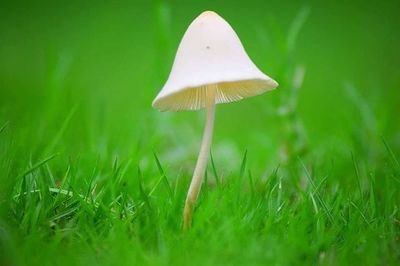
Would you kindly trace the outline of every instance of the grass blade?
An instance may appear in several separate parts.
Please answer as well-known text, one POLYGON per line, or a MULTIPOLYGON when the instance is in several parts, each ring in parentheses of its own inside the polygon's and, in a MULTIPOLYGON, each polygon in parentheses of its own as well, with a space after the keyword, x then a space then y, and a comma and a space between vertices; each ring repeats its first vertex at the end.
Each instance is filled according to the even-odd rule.
POLYGON ((169 182, 167 178, 160 162, 159 159, 154 151, 153 152, 154 158, 155 158, 158 169, 163 178, 168 190, 169 195, 171 199, 173 198, 173 194, 172 189, 169 182))
POLYGON ((320 195, 319 190, 318 192, 317 187, 312 179, 312 178, 307 168, 301 159, 299 157, 299 160, 302 166, 303 167, 307 177, 312 186, 314 190, 314 192, 313 192, 316 196, 317 200, 319 201, 321 205, 324 209, 331 223, 334 224, 334 220, 331 213, 326 204, 320 195))
POLYGON ((247 149, 246 149, 243 157, 240 169, 240 177, 242 178, 244 175, 246 167, 247 159, 247 149))
POLYGON ((216 169, 215 163, 213 157, 211 150, 210 152, 210 157, 212 169, 214 176, 216 181, 217 187, 220 187, 221 182, 216 169))
POLYGON ((252 198, 254 198, 255 194, 255 185, 252 174, 250 169, 248 169, 249 184, 252 198))
POLYGON ((307 6, 303 6, 305 7, 301 8, 297 15, 295 17, 289 29, 288 35, 287 38, 287 43, 288 51, 291 52, 294 48, 296 44, 298 36, 308 17, 310 12, 310 8, 307 6))
POLYGON ((31 173, 37 169, 51 160, 57 156, 58 156, 58 153, 57 153, 55 154, 54 154, 44 159, 31 167, 22 174, 22 176, 25 176, 31 173))
POLYGON ((149 210, 153 210, 152 209, 149 199, 149 196, 151 192, 150 191, 149 195, 146 193, 143 185, 143 177, 142 172, 140 168, 140 166, 138 166, 137 170, 139 182, 139 190, 141 197, 142 195, 143 203, 148 206, 149 210))
POLYGON ((363 219, 367 225, 371 224, 369 222, 359 207, 352 201, 350 201, 350 203, 360 214, 363 219))
POLYGON ((0 135, 4 130, 5 132, 5 130, 8 126, 9 125, 9 121, 7 121, 0 129, 0 135))
POLYGON ((240 198, 242 185, 242 181, 245 173, 247 161, 247 149, 246 149, 241 163, 239 177, 236 184, 236 194, 237 202, 240 203, 240 198))
POLYGON ((63 135, 68 126, 69 123, 74 114, 77 109, 77 105, 75 105, 71 110, 65 119, 58 131, 53 140, 50 144, 45 150, 45 153, 47 153, 51 152, 58 143, 63 135))
POLYGON ((355 169, 355 171, 357 179, 358 186, 359 192, 361 198, 361 202, 365 202, 363 200, 363 195, 361 183, 359 170, 353 153, 351 153, 352 160, 354 169, 355 169))
POLYGON ((392 150, 389 146, 385 139, 383 137, 382 139, 383 143, 391 159, 391 161, 394 167, 398 169, 396 170, 400 170, 400 164, 392 150))

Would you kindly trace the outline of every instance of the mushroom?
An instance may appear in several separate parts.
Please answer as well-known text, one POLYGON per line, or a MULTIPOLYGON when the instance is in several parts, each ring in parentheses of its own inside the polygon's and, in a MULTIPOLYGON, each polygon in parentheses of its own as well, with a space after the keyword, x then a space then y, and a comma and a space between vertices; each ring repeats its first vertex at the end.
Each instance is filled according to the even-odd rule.
POLYGON ((152 103, 153 107, 161 111, 174 111, 206 109, 206 120, 201 147, 185 203, 183 218, 183 229, 189 229, 191 225, 193 208, 197 199, 205 172, 211 144, 216 104, 234 102, 249 97, 261 94, 277 87, 278 83, 259 70, 246 53, 237 35, 228 23, 221 17, 213 11, 205 11, 192 22, 185 33, 179 45, 169 78, 152 103))

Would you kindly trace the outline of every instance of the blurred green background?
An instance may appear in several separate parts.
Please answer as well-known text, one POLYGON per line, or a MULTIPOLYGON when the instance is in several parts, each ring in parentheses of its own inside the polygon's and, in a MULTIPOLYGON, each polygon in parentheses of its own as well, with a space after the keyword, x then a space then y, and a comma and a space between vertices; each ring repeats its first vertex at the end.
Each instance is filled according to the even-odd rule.
POLYGON ((167 78, 177 46, 188 24, 201 12, 208 9, 215 10, 227 20, 237 32, 250 56, 260 68, 282 84, 277 91, 237 103, 218 106, 215 131, 214 148, 217 152, 240 153, 246 148, 254 152, 262 151, 259 164, 272 161, 282 140, 282 120, 278 109, 285 105, 295 68, 300 67, 305 69, 304 81, 299 91, 296 112, 303 125, 311 151, 322 147, 350 151, 355 132, 364 131, 354 122, 363 119, 358 101, 369 109, 374 121, 366 121, 366 127, 374 127, 374 134, 388 138, 396 148, 400 146, 398 115, 400 103, 398 92, 400 84, 400 68, 399 1, 348 1, 327 3, 318 1, 296 1, 285 3, 278 1, 247 1, 239 3, 228 1, 140 1, 120 2, 96 1, 2 2, 0 12, 0 100, 1 122, 9 121, 17 132, 27 131, 32 135, 40 137, 43 142, 53 138, 53 130, 58 128, 68 116, 72 116, 62 137, 74 139, 73 145, 63 147, 68 155, 91 151, 97 153, 100 146, 106 153, 132 148, 126 144, 140 140, 141 148, 150 147, 164 154, 173 152, 183 160, 189 154, 195 156, 202 131, 203 119, 201 113, 159 113, 151 108, 151 102, 167 78), (105 148, 101 146, 102 137, 112 139, 105 148))
MULTIPOLYGON (((400 1, 254 1, 203 1, 1 1, 0 7, 0 180, 1 224, 18 228, 18 222, 10 222, 8 204, 18 185, 21 174, 37 162, 54 154, 59 154, 51 163, 52 172, 58 181, 69 166, 84 190, 94 166, 100 168, 96 181, 100 187, 107 182, 108 172, 116 158, 140 166, 150 184, 159 176, 152 152, 157 154, 173 184, 180 175, 189 180, 197 157, 204 121, 204 112, 159 113, 150 104, 167 79, 180 40, 191 21, 204 10, 215 10, 232 25, 256 65, 280 84, 277 90, 235 103, 217 106, 212 153, 222 179, 238 172, 244 153, 248 151, 248 165, 255 179, 264 179, 279 166, 286 181, 295 183, 299 157, 310 167, 319 166, 320 173, 329 176, 329 182, 340 184, 343 191, 352 195, 356 183, 352 157, 359 161, 361 176, 374 171, 378 179, 388 172, 388 146, 396 157, 400 154, 400 51, 400 1)), ((129 181, 137 174, 135 167, 127 166, 129 181)), ((389 198, 382 205, 397 204, 389 198)), ((23 247, 29 259, 29 243, 23 247)), ((334 196, 337 187, 328 186, 334 196)), ((397 195, 394 186, 387 186, 394 190, 389 195, 397 195)), ((363 181, 363 188, 368 187, 368 181, 363 181)), ((184 188, 179 203, 183 203, 184 188)), ((175 212, 182 210, 179 204, 175 212)))

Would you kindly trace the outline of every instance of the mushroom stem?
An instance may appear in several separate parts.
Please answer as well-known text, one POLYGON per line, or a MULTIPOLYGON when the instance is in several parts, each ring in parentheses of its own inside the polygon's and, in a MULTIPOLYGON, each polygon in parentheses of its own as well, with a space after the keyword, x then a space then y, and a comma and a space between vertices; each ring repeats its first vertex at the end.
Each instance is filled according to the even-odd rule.
POLYGON ((199 193, 205 172, 211 144, 212 140, 213 129, 215 113, 215 96, 216 86, 210 86, 206 88, 206 120, 201 147, 199 153, 198 158, 186 199, 184 210, 183 222, 183 226, 184 230, 188 230, 191 226, 193 209, 199 193))

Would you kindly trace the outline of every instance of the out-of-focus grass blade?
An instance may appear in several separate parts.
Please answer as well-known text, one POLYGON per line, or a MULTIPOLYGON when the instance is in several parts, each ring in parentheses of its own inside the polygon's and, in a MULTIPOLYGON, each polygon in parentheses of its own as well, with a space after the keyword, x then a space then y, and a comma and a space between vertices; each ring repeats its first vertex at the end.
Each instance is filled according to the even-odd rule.
POLYGON ((242 160, 240 168, 239 177, 236 184, 236 188, 233 189, 236 189, 236 194, 238 203, 240 203, 240 197, 242 185, 242 181, 245 173, 247 160, 247 149, 246 149, 242 160))
POLYGON ((5 130, 8 126, 9 125, 9 121, 7 121, 4 125, 0 127, 0 135, 4 130, 5 132, 5 130))
POLYGON ((371 213, 371 217, 375 217, 374 216, 376 212, 376 208, 375 193, 375 176, 372 174, 368 175, 370 176, 369 181, 370 179, 370 187, 369 198, 368 202, 370 206, 371 213))
POLYGON ((366 99, 362 96, 355 86, 354 86, 350 83, 345 83, 344 85, 346 92, 350 99, 354 104, 355 106, 359 111, 362 124, 372 132, 376 132, 377 120, 377 119, 370 105, 366 99))
POLYGON ((350 203, 360 214, 363 219, 368 226, 370 224, 368 220, 364 214, 358 206, 352 201, 350 201, 350 203))
POLYGON ((248 170, 249 184, 252 197, 254 197, 255 193, 255 186, 251 171, 249 168, 248 170))
POLYGON ((298 13, 295 17, 290 26, 287 38, 287 44, 288 50, 289 52, 293 50, 296 45, 297 39, 300 32, 305 23, 306 22, 310 12, 310 8, 308 6, 304 6, 304 7, 300 9, 298 13))
POLYGON ((94 183, 94 181, 96 177, 97 167, 98 169, 99 158, 98 160, 97 158, 96 163, 93 169, 91 177, 89 182, 88 187, 85 198, 88 199, 91 195, 94 190, 95 186, 93 185, 94 183))
MULTIPOLYGON (((21 216, 17 218, 22 219, 26 205, 26 199, 25 195, 21 197, 18 197, 18 207, 17 209, 21 215, 21 216)), ((23 177, 22 175, 22 180, 20 188, 20 195, 25 193, 25 191, 28 191, 27 178, 25 174, 23 177)))
POLYGON ((396 168, 396 170, 400 171, 400 164, 392 150, 389 146, 384 138, 382 138, 382 140, 389 155, 391 160, 392 165, 396 168))
POLYGON ((247 149, 246 149, 243 157, 240 169, 240 177, 242 178, 244 175, 246 167, 247 159, 247 149))
POLYGON ((77 109, 77 105, 75 105, 71 110, 67 116, 64 121, 54 138, 50 145, 45 149, 45 154, 51 152, 60 140, 64 133, 70 121, 74 114, 77 109))
POLYGON ((396 157, 392 150, 384 138, 382 138, 382 140, 389 155, 391 163, 394 169, 394 173, 391 175, 393 179, 394 180, 398 183, 400 183, 400 166, 399 162, 396 157))
POLYGON ((139 166, 138 166, 137 170, 139 182, 139 191, 142 197, 144 203, 148 206, 149 210, 152 210, 151 203, 150 205, 149 197, 145 191, 144 187, 143 186, 143 177, 142 172, 139 166))
POLYGON ((204 197, 207 197, 208 193, 208 174, 206 170, 205 172, 204 181, 202 185, 202 188, 204 192, 204 197))
POLYGON ((221 181, 220 183, 220 179, 217 172, 215 164, 212 153, 210 150, 210 154, 211 164, 214 176, 216 181, 217 187, 220 187, 221 181))
POLYGON ((48 162, 54 158, 59 154, 57 153, 55 154, 54 154, 37 163, 31 167, 22 174, 22 176, 25 176, 31 173, 40 167, 48 162))
POLYGON ((126 177, 126 174, 128 170, 132 163, 132 159, 129 159, 125 164, 125 165, 123 168, 122 165, 120 166, 119 173, 120 177, 119 181, 120 183, 125 175, 126 177))
POLYGON ((353 153, 351 153, 352 160, 354 169, 355 169, 355 171, 357 179, 358 186, 359 192, 361 198, 361 202, 363 202, 363 195, 361 183, 359 170, 353 153))
POLYGON ((56 185, 53 173, 50 168, 48 164, 46 166, 47 173, 49 177, 50 182, 52 187, 55 187, 56 185))
POLYGON ((167 178, 160 162, 158 158, 158 157, 154 151, 153 152, 154 158, 155 158, 158 169, 164 180, 166 184, 168 191, 169 194, 171 199, 173 198, 173 194, 172 189, 169 182, 167 178))

